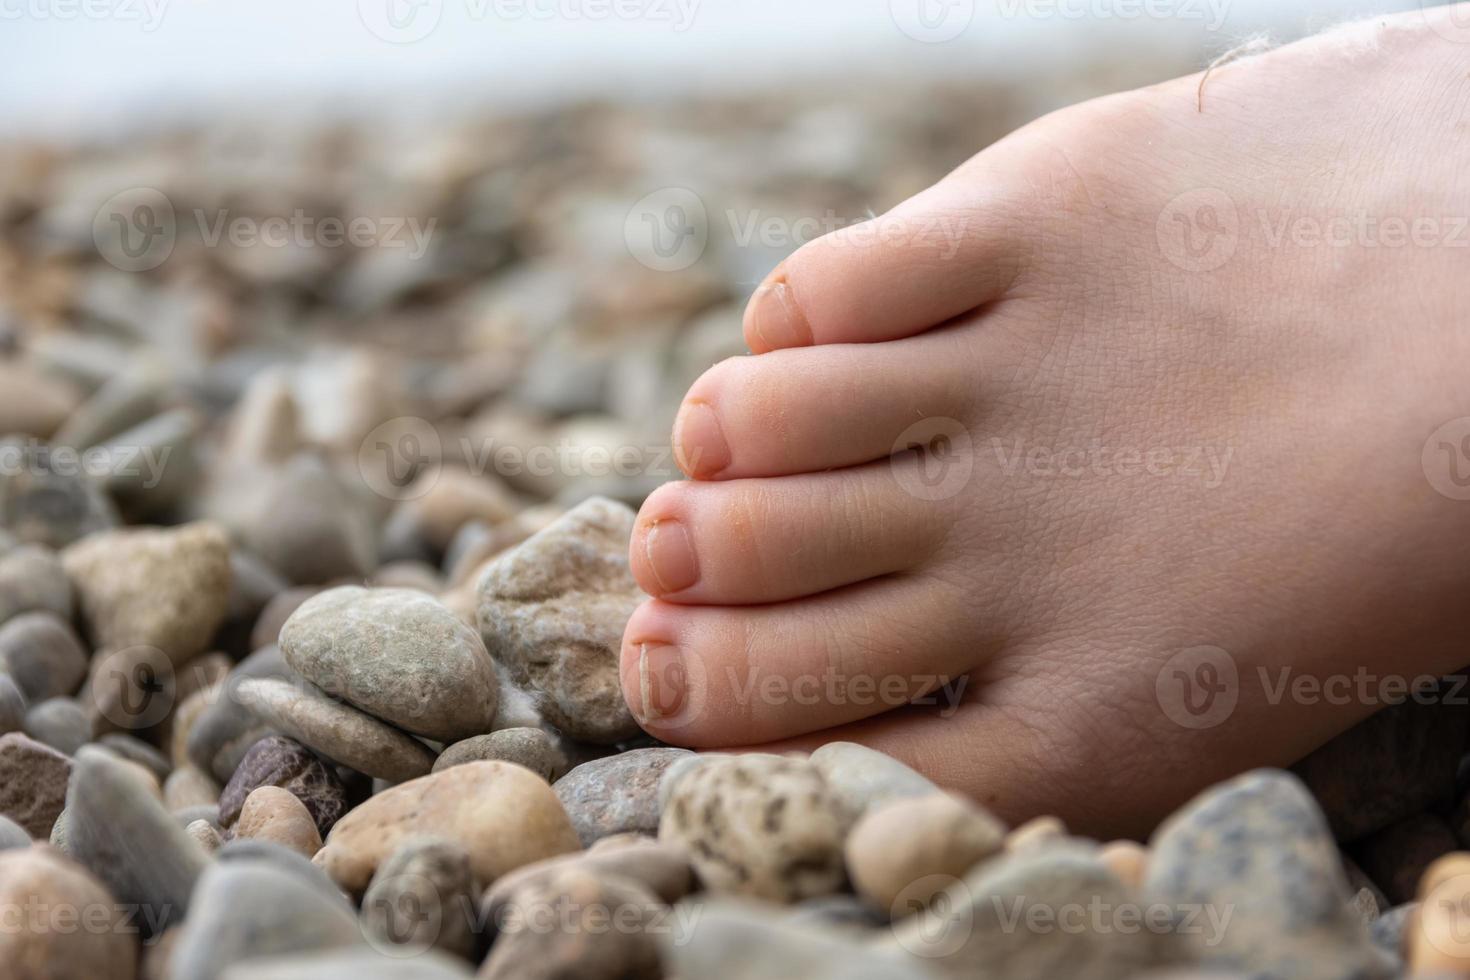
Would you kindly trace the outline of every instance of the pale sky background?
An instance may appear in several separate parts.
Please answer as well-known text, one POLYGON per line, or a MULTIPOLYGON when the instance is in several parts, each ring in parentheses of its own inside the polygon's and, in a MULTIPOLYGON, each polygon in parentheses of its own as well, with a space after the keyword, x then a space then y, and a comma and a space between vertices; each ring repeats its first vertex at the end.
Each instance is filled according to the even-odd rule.
POLYGON ((685 91, 787 85, 807 74, 829 77, 938 72, 1012 75, 1052 70, 1106 47, 1126 59, 1145 45, 1214 53, 1263 29, 1288 38, 1344 19, 1418 7, 1420 0, 0 0, 0 132, 92 132, 243 108, 272 112, 419 110, 473 103, 522 104, 586 95, 674 95, 685 91))

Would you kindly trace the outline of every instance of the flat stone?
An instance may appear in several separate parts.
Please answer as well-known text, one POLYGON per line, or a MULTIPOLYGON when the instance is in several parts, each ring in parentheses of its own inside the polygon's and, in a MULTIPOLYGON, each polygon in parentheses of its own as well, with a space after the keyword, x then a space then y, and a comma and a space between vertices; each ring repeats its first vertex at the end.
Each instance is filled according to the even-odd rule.
POLYGON ((674 748, 648 748, 630 751, 583 763, 556 782, 553 787, 577 830, 583 846, 590 846, 601 838, 623 833, 657 834, 660 820, 659 783, 668 767, 679 759, 694 754, 687 750, 674 748))
POLYGON ((611 744, 633 737, 639 730, 623 699, 618 664, 624 627, 643 596, 629 570, 627 552, 635 515, 627 506, 602 498, 592 498, 489 564, 479 582, 478 624, 488 650, 509 669, 515 682, 534 694, 538 709, 548 722, 572 738, 597 744, 611 744))
POLYGON ((0 962, 7 980, 47 980, 51 978, 94 978, 98 980, 133 980, 139 951, 126 910, 118 906, 103 884, 82 868, 49 847, 38 846, 0 851, 0 908, 12 910, 39 910, 41 915, 73 913, 72 928, 0 928, 0 962))
POLYGON ((830 742, 813 751, 809 759, 822 775, 830 791, 837 796, 852 813, 860 814, 872 805, 901 797, 926 796, 939 791, 939 787, 916 771, 887 755, 852 742, 830 742))
POLYGON ((464 625, 432 596, 410 589, 367 589, 346 585, 314 596, 295 611, 280 632, 280 646, 286 662, 298 673, 324 691, 402 729, 441 741, 453 741, 488 732, 494 723, 499 690, 494 666, 477 632, 464 625))
POLYGON ((371 776, 395 782, 417 778, 431 771, 435 753, 410 735, 386 724, 357 709, 333 700, 304 681, 292 682, 269 678, 245 678, 237 686, 237 696, 269 728, 282 733, 334 761, 371 776))
POLYGON ((414 955, 434 949, 468 960, 473 959, 478 939, 474 913, 480 893, 466 850, 456 843, 428 838, 408 839, 377 868, 362 902, 362 920, 365 929, 381 943, 393 946, 395 955, 414 955))
POLYGON ((10 733, 0 737, 0 814, 16 822, 34 839, 47 840, 65 804, 68 780, 72 769, 72 760, 62 753, 21 733, 10 733))
POLYGON ((24 721, 24 731, 31 737, 68 755, 72 755, 93 738, 92 722, 85 709, 72 698, 55 697, 31 706, 24 721))
POLYGON ((225 616, 230 590, 229 545, 223 528, 209 523, 196 523, 169 529, 136 528, 96 534, 66 550, 62 560, 77 592, 91 634, 98 647, 117 650, 138 646, 161 649, 176 667, 204 651, 225 616))
POLYGON ((0 625, 24 612, 35 611, 52 613, 64 621, 70 621, 73 611, 73 589, 58 556, 49 548, 33 545, 23 545, 0 553, 0 625))
POLYGON ((920 797, 898 797, 869 809, 850 832, 845 845, 847 866, 857 893, 878 908, 896 916, 905 912, 894 908, 901 901, 927 905, 944 887, 943 882, 964 877, 977 863, 1001 851, 1006 832, 1005 824, 975 804, 952 794, 938 793, 920 797))
POLYGON ((124 762, 102 748, 84 747, 78 754, 72 769, 66 801, 65 836, 67 852, 105 883, 119 902, 138 905, 144 912, 138 917, 146 935, 155 935, 172 922, 180 921, 187 913, 193 886, 208 860, 201 849, 124 762))
POLYGON ((681 846, 689 853, 697 873, 709 890, 786 903, 839 892, 847 881, 842 848, 853 818, 839 799, 829 791, 820 773, 806 760, 771 755, 749 754, 715 759, 691 769, 673 787, 663 811, 658 837, 681 846))
POLYGON ((1145 889, 1152 899, 1175 905, 1232 911, 1229 926, 1211 944, 1201 932, 1180 936, 1202 966, 1256 975, 1302 978, 1368 978, 1388 976, 1388 966, 1368 940, 1366 929, 1348 905, 1351 898, 1337 847, 1322 812, 1299 779, 1280 771, 1260 770, 1211 788, 1167 820, 1153 836, 1145 889))
POLYGON ((248 795, 260 786, 276 786, 284 789, 301 799, 323 837, 347 808, 346 790, 334 771, 298 742, 281 736, 268 736, 255 744, 245 755, 228 784, 218 796, 221 821, 226 828, 234 824, 248 795))
POLYGON ((276 786, 261 786, 252 791, 246 799, 234 827, 234 835, 241 839, 268 840, 289 848, 311 858, 321 848, 322 838, 311 815, 301 801, 289 791, 276 786))
POLYGON ((457 843, 470 855, 471 865, 480 881, 493 881, 519 866, 579 848, 576 833, 550 786, 534 774, 518 766, 497 762, 473 762, 407 782, 376 794, 339 820, 315 860, 341 887, 356 893, 365 889, 377 867, 407 839, 417 836, 437 837, 457 843))
POLYGON ((114 527, 118 521, 116 510, 93 480, 83 472, 80 461, 73 451, 13 440, 0 441, 0 454, 15 461, 0 469, 0 526, 5 526, 19 541, 60 549, 83 537, 114 527))
POLYGON ((554 782, 567 771, 568 762, 552 736, 540 728, 526 727, 515 727, 469 738, 448 746, 435 762, 433 771, 438 772, 453 766, 474 761, 504 761, 524 766, 550 782, 554 782))
POLYGON ((265 862, 238 860, 213 864, 199 879, 188 918, 174 949, 170 980, 216 980, 232 965, 260 957, 357 945, 363 941, 352 908, 344 899, 333 900, 292 873, 265 862))

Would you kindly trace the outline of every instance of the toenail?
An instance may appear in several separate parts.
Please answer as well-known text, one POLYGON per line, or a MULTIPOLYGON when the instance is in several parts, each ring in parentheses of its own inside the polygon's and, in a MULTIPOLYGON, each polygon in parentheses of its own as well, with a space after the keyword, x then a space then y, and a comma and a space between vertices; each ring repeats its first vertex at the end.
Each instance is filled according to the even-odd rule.
POLYGON ((796 303, 793 290, 785 280, 778 279, 759 286, 752 300, 750 312, 752 328, 767 350, 811 346, 814 342, 810 326, 796 303))
POLYGON ((681 468, 691 477, 713 476, 728 467, 731 461, 731 453, 715 412, 709 404, 692 400, 682 408, 675 423, 674 444, 681 468))
POLYGON ((684 590, 695 584, 699 577, 698 566, 688 532, 680 522, 675 520, 654 521, 645 537, 645 555, 662 594, 672 594, 684 590))
POLYGON ((665 719, 678 715, 686 696, 687 676, 678 649, 666 644, 640 644, 638 671, 640 714, 645 719, 665 719))

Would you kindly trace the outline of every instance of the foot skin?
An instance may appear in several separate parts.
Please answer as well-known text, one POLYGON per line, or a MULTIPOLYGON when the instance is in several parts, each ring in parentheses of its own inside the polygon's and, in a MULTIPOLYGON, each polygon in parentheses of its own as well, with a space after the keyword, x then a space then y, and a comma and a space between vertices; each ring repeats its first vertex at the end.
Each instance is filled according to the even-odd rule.
POLYGON ((636 579, 653 596, 628 623, 621 677, 630 706, 652 734, 688 747, 809 747, 834 739, 863 741, 1018 820, 1045 811, 1097 835, 1139 834, 1198 789, 1251 766, 1289 764, 1386 703, 1394 681, 1463 667, 1470 507, 1431 463, 1465 434, 1430 435, 1470 413, 1470 181, 1470 44, 1456 43, 1440 9, 1317 38, 1215 70, 1201 96, 1199 75, 1068 109, 1014 134, 873 224, 809 243, 775 271, 751 301, 744 332, 754 355, 718 364, 693 385, 676 424, 675 446, 690 481, 662 487, 642 508, 630 553, 636 579))

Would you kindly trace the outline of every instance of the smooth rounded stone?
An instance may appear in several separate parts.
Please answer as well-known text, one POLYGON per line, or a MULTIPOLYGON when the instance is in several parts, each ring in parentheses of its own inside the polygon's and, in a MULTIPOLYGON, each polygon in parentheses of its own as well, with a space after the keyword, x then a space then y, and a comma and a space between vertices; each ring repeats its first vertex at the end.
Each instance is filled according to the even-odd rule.
POLYGON ((1322 978, 1386 976, 1388 968, 1348 903, 1351 899, 1339 853, 1323 813, 1300 780, 1284 771, 1258 770, 1207 790, 1163 823, 1153 836, 1145 890, 1151 899, 1177 906, 1231 911, 1230 925, 1212 942, 1200 931, 1178 937, 1202 966, 1262 976, 1322 978))
POLYGON ((223 845, 223 839, 219 831, 207 820, 199 819, 190 822, 185 827, 186 832, 200 847, 204 852, 212 855, 223 845))
POLYGON ((0 673, 0 734, 19 731, 23 729, 28 706, 27 700, 15 682, 8 674, 0 673))
POLYGON ((677 908, 671 921, 688 925, 666 930, 659 936, 667 976, 729 980, 767 980, 771 978, 802 978, 806 980, 930 980, 936 975, 901 951, 853 942, 850 933, 807 926, 783 920, 778 911, 762 904, 717 899, 704 901, 686 919, 677 908))
POLYGON ((1432 813, 1422 813, 1401 820, 1356 842, 1352 849, 1360 865, 1370 878, 1379 885, 1390 904, 1401 904, 1412 900, 1417 895, 1419 883, 1426 869, 1442 856, 1458 850, 1458 841, 1444 820, 1432 813))
POLYGON ((68 755, 73 755, 92 738, 93 730, 92 722, 85 709, 73 698, 57 697, 32 705, 25 716, 24 731, 33 738, 68 755))
POLYGON ((0 433, 31 436, 45 440, 58 430, 81 401, 75 388, 65 382, 45 375, 25 364, 5 358, 0 360, 0 433))
POLYGON ((22 542, 60 549, 86 536, 105 531, 119 523, 115 508, 92 479, 83 473, 80 460, 72 450, 6 440, 0 442, 0 456, 14 461, 0 468, 0 523, 22 542), (62 465, 62 453, 74 454, 62 465))
POLYGON ((1380 950, 1397 960, 1402 957, 1409 926, 1413 921, 1419 907, 1417 902, 1409 902, 1384 911, 1369 926, 1370 939, 1380 950))
POLYGON ((979 862, 1001 850, 1006 832, 1005 825, 988 811, 953 794, 937 793, 921 797, 896 798, 868 809, 846 838, 845 853, 848 871, 857 893, 876 907, 898 917, 907 910, 894 907, 901 901, 925 905, 944 888, 945 881, 962 877, 979 862))
POLYGON ((744 895, 780 903, 791 903, 840 891, 847 880, 842 847, 853 818, 839 797, 830 791, 816 768, 805 760, 769 755, 752 754, 711 760, 689 771, 673 787, 660 821, 659 838, 687 849, 700 878, 711 891, 744 895))
POLYGON ((54 927, 0 929, 0 961, 6 980, 58 980, 62 978, 95 978, 99 980, 133 980, 138 952, 136 939, 129 928, 128 912, 117 905, 105 887, 83 869, 49 847, 39 846, 0 851, 0 908, 20 913, 16 920, 26 922, 28 909, 54 927))
POLYGON ((16 848, 30 847, 32 838, 25 828, 6 816, 0 816, 0 851, 16 848))
POLYGON ((18 732, 0 735, 0 813, 24 827, 26 833, 38 840, 46 840, 66 803, 66 784, 72 775, 72 760, 44 743, 18 732))
POLYGON ((135 731, 150 730, 167 718, 177 701, 177 675, 171 659, 165 651, 154 646, 140 645, 114 650, 100 650, 91 662, 88 677, 77 697, 87 712, 95 734, 117 731, 135 731))
POLYGON ((265 370, 253 372, 236 401, 224 439, 222 454, 234 463, 252 466, 281 463, 290 458, 301 446, 299 407, 292 392, 289 374, 285 368, 273 366, 265 370))
POLYGON ((451 744, 440 754, 432 769, 436 772, 472 761, 504 761, 524 766, 550 782, 557 781, 567 770, 567 760, 552 736, 540 728, 516 727, 476 736, 451 744))
POLYGON ((1068 830, 1064 822, 1057 817, 1048 815, 1033 818, 1013 829, 1006 837, 1004 848, 1008 853, 1024 853, 1037 851, 1070 841, 1068 830))
POLYGON ((227 783, 246 752, 263 737, 272 733, 269 726, 260 720, 241 699, 239 688, 247 679, 262 678, 288 679, 292 676, 277 646, 266 646, 257 650, 238 664, 225 679, 221 688, 202 709, 196 721, 186 733, 185 753, 188 760, 223 783, 227 783))
POLYGON ((293 873, 257 859, 215 862, 200 877, 186 922, 171 961, 171 980, 215 980, 234 964, 261 957, 355 945, 363 941, 352 907, 343 898, 334 899, 293 873))
POLYGON ((463 962, 448 956, 431 952, 405 959, 394 958, 368 948, 255 960, 227 970, 221 976, 221 980, 469 980, 472 971, 463 962))
MULTIPOLYGON (((1010 854, 982 864, 961 880, 950 880, 942 895, 894 924, 891 943, 944 975, 982 980, 1052 980, 1058 976, 1086 980, 1125 980, 1155 966, 1174 962, 1173 923, 1147 924, 1143 917, 1146 904, 1098 860, 1095 849, 1077 845, 1063 845, 1043 850, 1010 854)), ((1229 920, 1203 918, 1198 929, 1210 939, 1216 939, 1229 920)))
POLYGON ((278 731, 336 762, 371 776, 395 782, 413 779, 431 771, 435 756, 431 750, 413 737, 374 718, 357 709, 333 700, 309 684, 268 678, 247 678, 240 681, 236 695, 268 728, 278 731))
POLYGON ((395 954, 410 955, 431 949, 472 960, 477 944, 475 908, 480 893, 465 849, 450 841, 422 838, 407 840, 378 867, 363 899, 361 917, 366 930, 381 943, 395 946, 395 954))
POLYGON ((261 786, 277 786, 292 793, 305 805, 320 833, 325 836, 347 807, 346 790, 334 771, 298 742, 281 736, 269 736, 254 744, 246 754, 229 782, 218 796, 221 820, 226 827, 233 825, 250 793, 261 786))
POLYGON ((296 876, 334 902, 347 901, 348 897, 325 873, 322 869, 298 852, 275 842, 260 839, 232 838, 226 840, 214 857, 217 862, 243 862, 266 863, 296 876))
POLYGON ((1458 852, 1439 859, 1425 873, 1418 892, 1415 913, 1404 929, 1403 952, 1411 977, 1464 977, 1470 968, 1470 937, 1465 928, 1465 910, 1470 907, 1470 855, 1458 852))
POLYGON ((548 722, 571 738, 596 744, 612 744, 635 736, 639 730, 623 698, 619 674, 621 642, 626 622, 644 597, 629 569, 627 553, 635 516, 629 507, 603 498, 592 498, 489 564, 479 582, 478 624, 488 651, 508 668, 514 681, 534 694, 538 710, 548 722))
POLYGON ((596 876, 573 866, 524 886, 512 893, 496 917, 497 934, 489 955, 476 974, 482 980, 553 980, 570 977, 579 980, 661 980, 663 973, 658 934, 667 916, 666 906, 655 895, 631 880, 596 876), (570 913, 555 930, 537 926, 547 913, 566 908, 570 913))
POLYGON ((85 747, 75 757, 66 799, 65 836, 67 852, 104 882, 119 902, 138 905, 143 911, 138 920, 146 935, 154 935, 186 915, 194 883, 207 862, 206 855, 153 794, 129 770, 127 764, 101 748, 85 747))
POLYGON ((341 887, 358 894, 365 888, 378 866, 408 838, 426 836, 450 840, 465 847, 478 880, 491 881, 530 862, 579 849, 576 833, 550 786, 529 770, 507 763, 487 761, 469 763, 398 785, 373 796, 338 821, 315 860, 341 887))
POLYGON ((213 523, 199 522, 169 529, 131 528, 94 535, 66 550, 62 560, 75 587, 94 642, 103 649, 122 650, 131 647, 153 647, 163 651, 176 667, 203 652, 225 617, 230 585, 229 545, 224 529, 213 523))
POLYGON ((49 548, 33 545, 22 545, 0 554, 0 623, 5 623, 21 613, 31 611, 50 612, 65 621, 70 621, 73 611, 73 589, 59 557, 49 548))
POLYGON ((1349 842, 1453 798, 1458 765, 1470 734, 1470 712, 1464 711, 1452 679, 1420 695, 1384 709, 1319 748, 1292 768, 1320 803, 1337 839, 1349 842))
POLYGON ((831 793, 837 796, 851 813, 858 815, 874 804, 900 797, 924 796, 939 792, 939 787, 916 771, 887 755, 852 742, 830 742, 811 752, 810 760, 823 777, 831 793))
POLYGON ((275 594, 260 611, 251 631, 251 647, 255 650, 278 644, 280 631, 295 611, 308 600, 324 591, 321 586, 294 586, 275 594))
POLYGON ((595 876, 629 879, 645 887, 667 904, 671 904, 694 892, 696 882, 688 854, 683 848, 638 834, 626 834, 602 839, 590 849, 549 858, 520 867, 495 881, 484 896, 485 920, 493 920, 509 896, 518 889, 572 866, 595 876))
POLYGON ((647 748, 630 751, 583 763, 558 780, 553 787, 576 828, 584 847, 602 838, 621 833, 657 834, 660 822, 659 783, 668 767, 679 759, 694 754, 687 750, 675 748, 647 748))
POLYGON ((1099 859, 1126 885, 1134 889, 1142 888, 1146 877, 1149 855, 1148 850, 1136 842, 1128 840, 1118 840, 1107 844, 1099 851, 1099 859))
POLYGON ((186 807, 218 804, 220 789, 213 776, 195 765, 179 765, 163 782, 163 800, 170 810, 176 811, 186 807))
POLYGON ((478 633, 461 623, 434 597, 408 589, 367 589, 347 585, 318 594, 299 607, 280 632, 280 647, 287 664, 318 687, 399 728, 440 741, 454 741, 488 732, 494 722, 499 688, 494 666, 478 633))
POLYGON ((260 786, 247 797, 233 828, 234 836, 238 838, 268 840, 290 848, 311 858, 321 847, 322 839, 312 816, 301 801, 287 790, 274 786, 260 786))
POLYGON ((160 784, 170 776, 172 767, 168 760, 157 749, 136 737, 122 733, 109 733, 103 735, 97 740, 98 744, 120 756, 146 768, 160 784))
POLYGON ((30 702, 73 694, 87 674, 89 656, 69 624, 53 613, 42 611, 20 613, 7 620, 0 628, 0 669, 9 673, 30 702))

